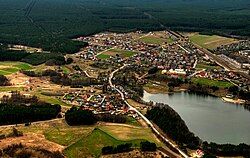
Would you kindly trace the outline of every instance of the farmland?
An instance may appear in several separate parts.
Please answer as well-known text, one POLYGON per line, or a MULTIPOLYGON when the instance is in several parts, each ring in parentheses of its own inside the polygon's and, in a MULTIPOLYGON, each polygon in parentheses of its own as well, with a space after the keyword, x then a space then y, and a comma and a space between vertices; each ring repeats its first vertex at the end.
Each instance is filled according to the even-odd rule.
POLYGON ((152 36, 146 36, 142 38, 141 37, 140 41, 150 44, 159 44, 159 45, 164 43, 166 40, 156 37, 152 36))
POLYGON ((212 49, 218 48, 217 47, 219 46, 234 43, 232 42, 237 42, 237 40, 236 39, 224 37, 216 35, 204 35, 195 33, 191 35, 190 38, 191 41, 205 48, 213 50, 212 49))
POLYGON ((216 86, 220 88, 227 88, 233 86, 233 84, 229 82, 225 81, 214 80, 205 78, 192 78, 192 82, 197 84, 204 85, 212 86, 216 86))
POLYGON ((135 52, 126 50, 116 49, 113 49, 109 50, 105 52, 102 52, 104 53, 98 55, 97 58, 102 59, 106 59, 112 57, 110 56, 115 57, 117 55, 118 55, 122 58, 125 58, 133 56, 133 55, 137 53, 135 52))
POLYGON ((32 66, 28 64, 20 62, 0 62, 0 74, 3 75, 10 75, 10 74, 18 72, 20 70, 28 70, 32 69, 32 66))
MULTIPOLYGON (((52 148, 60 147, 63 152, 68 158, 77 157, 93 156, 96 157, 100 156, 102 147, 104 146, 111 145, 115 146, 116 145, 128 142, 128 143, 132 143, 134 147, 138 147, 141 141, 146 140, 158 143, 159 146, 163 146, 158 141, 154 135, 149 128, 139 126, 135 126, 119 124, 105 124, 86 126, 79 126, 73 127, 69 126, 62 120, 56 120, 46 123, 33 124, 29 127, 20 126, 16 127, 16 128, 24 133, 23 139, 27 136, 27 140, 23 140, 23 144, 29 144, 30 146, 34 145, 39 146, 43 144, 44 148, 48 148, 49 144, 54 143, 54 146, 49 150, 55 150, 52 148), (28 142, 30 136, 36 144, 32 144, 32 142, 28 142), (36 137, 40 137, 39 139, 36 137)), ((12 128, 0 128, 0 134, 5 134, 10 132, 12 128)), ((4 143, 3 140, 0 145, 4 143)), ((16 138, 21 140, 22 138, 16 138)), ((15 141, 15 139, 12 140, 15 141)))
POLYGON ((197 0, 187 1, 178 0, 174 1, 162 1, 162 0, 148 1, 144 0, 126 1, 105 0, 103 3, 97 0, 90 1, 82 0, 71 0, 73 1, 60 0, 9 0, 10 1, 0 0, 0 43, 18 44, 40 48, 46 51, 68 53, 72 53, 76 52, 82 47, 86 45, 86 43, 74 41, 70 39, 78 36, 94 34, 98 32, 106 31, 125 32, 140 30, 148 31, 169 28, 181 31, 205 31, 226 34, 249 35, 249 29, 250 23, 248 19, 250 18, 249 9, 245 8, 250 2, 247 0, 216 0, 216 6, 214 6, 214 2, 197 0))

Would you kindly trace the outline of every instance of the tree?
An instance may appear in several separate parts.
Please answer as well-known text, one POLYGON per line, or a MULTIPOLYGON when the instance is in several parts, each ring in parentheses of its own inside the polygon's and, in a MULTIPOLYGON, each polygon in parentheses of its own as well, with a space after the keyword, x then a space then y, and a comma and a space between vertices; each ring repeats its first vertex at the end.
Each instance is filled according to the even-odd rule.
POLYGON ((5 86, 9 84, 9 80, 7 79, 8 78, 3 75, 0 75, 0 86, 5 86))
POLYGON ((93 113, 91 112, 93 111, 86 110, 82 110, 78 108, 74 107, 72 107, 72 108, 68 110, 65 114, 65 119, 68 124, 72 126, 77 125, 90 125, 95 124, 97 120, 96 119, 93 113))
POLYGON ((156 147, 157 148, 155 143, 152 143, 148 141, 145 141, 140 143, 140 147, 142 151, 156 151, 156 147))
POLYGON ((70 64, 73 63, 73 59, 71 58, 67 58, 66 60, 66 64, 70 64))

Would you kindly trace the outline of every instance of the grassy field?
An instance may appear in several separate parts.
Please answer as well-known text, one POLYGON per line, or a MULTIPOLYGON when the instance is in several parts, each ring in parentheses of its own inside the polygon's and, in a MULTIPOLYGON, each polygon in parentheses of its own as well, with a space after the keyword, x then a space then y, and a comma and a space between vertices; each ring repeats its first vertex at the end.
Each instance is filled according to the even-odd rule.
POLYGON ((22 87, 11 87, 7 86, 3 86, 1 87, 0 88, 0 92, 14 91, 22 91, 25 89, 22 87))
POLYGON ((209 49, 214 49, 218 47, 219 46, 228 44, 233 43, 238 41, 236 39, 224 37, 216 35, 203 35, 196 33, 190 34, 190 37, 189 37, 191 41, 201 46, 202 47, 209 49))
POLYGON ((44 132, 44 135, 46 139, 56 143, 64 146, 68 146, 79 140, 80 138, 85 137, 89 134, 90 134, 94 127, 88 126, 90 127, 66 127, 62 128, 56 127, 48 130, 44 132))
POLYGON ((91 156, 98 157, 100 156, 102 147, 107 146, 115 146, 124 143, 132 143, 134 147, 135 146, 138 147, 138 146, 142 140, 138 139, 126 141, 120 140, 117 139, 100 129, 99 128, 95 128, 90 135, 79 140, 75 143, 68 147, 64 150, 64 154, 69 158, 82 157, 87 157, 91 156))
POLYGON ((166 43, 166 40, 158 37, 152 36, 146 36, 141 38, 140 37, 140 41, 141 41, 148 44, 155 44, 159 45, 164 43, 165 41, 166 43))
POLYGON ((63 73, 68 74, 71 72, 70 69, 65 66, 62 66, 61 68, 63 71, 63 73))
POLYGON ((163 86, 163 85, 154 84, 150 82, 143 86, 143 88, 149 93, 155 93, 153 94, 158 93, 164 93, 168 92, 168 88, 167 85, 163 86))
MULTIPOLYGON (((21 126, 15 127, 26 135, 39 135, 43 135, 46 140, 56 143, 65 147, 63 152, 68 158, 83 157, 100 157, 102 147, 110 145, 113 146, 124 143, 132 143, 134 147, 139 147, 141 141, 145 141, 146 140, 157 143, 158 147, 163 145, 156 139, 150 128, 146 128, 141 126, 133 126, 125 124, 105 123, 98 124, 89 126, 68 126, 63 119, 61 120, 56 120, 49 122, 36 124, 32 123, 29 127, 21 126)), ((12 128, 11 127, 7 128, 0 128, 0 134, 6 134, 11 132, 12 128)), ((39 140, 35 140, 35 142, 39 140)), ((26 141, 29 142, 29 140, 26 141)))
POLYGON ((233 84, 229 82, 225 81, 213 80, 205 78, 192 78, 192 82, 198 84, 212 86, 216 86, 220 88, 227 88, 233 86, 233 84))
POLYGON ((18 72, 20 70, 28 70, 32 69, 32 66, 26 63, 18 62, 0 62, 0 74, 3 75, 10 75, 10 74, 18 72))
POLYGON ((104 53, 98 55, 97 58, 102 59, 107 59, 111 57, 111 56, 114 57, 117 55, 118 55, 122 58, 127 58, 132 56, 136 54, 137 52, 125 50, 117 49, 112 49, 110 50, 109 50, 105 52, 102 52, 104 53))
POLYGON ((51 96, 47 96, 40 93, 36 93, 35 95, 41 100, 51 104, 58 104, 62 106, 67 106, 71 107, 72 106, 65 103, 59 99, 55 98, 57 97, 51 96))
POLYGON ((160 143, 156 138, 152 132, 150 128, 138 127, 123 126, 119 125, 112 125, 110 126, 100 126, 99 128, 103 131, 107 133, 117 139, 125 141, 129 141, 138 139, 143 140, 147 140, 153 142, 154 142, 159 146, 160 146, 164 145, 160 143))
POLYGON ((110 55, 107 55, 103 53, 101 55, 100 53, 97 57, 97 58, 102 59, 106 59, 110 58, 110 55))
POLYGON ((208 65, 204 63, 199 63, 196 65, 196 69, 205 69, 210 70, 217 69, 218 70, 222 68, 219 66, 214 66, 208 65))

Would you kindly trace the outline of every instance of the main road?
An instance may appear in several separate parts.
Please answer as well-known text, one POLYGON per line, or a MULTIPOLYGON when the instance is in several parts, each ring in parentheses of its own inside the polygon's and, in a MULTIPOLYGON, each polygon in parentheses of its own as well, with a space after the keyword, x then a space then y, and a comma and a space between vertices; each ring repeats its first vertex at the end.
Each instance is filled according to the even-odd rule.
POLYGON ((129 64, 126 64, 121 67, 117 69, 110 73, 109 78, 109 85, 121 95, 122 99, 124 102, 129 108, 129 110, 131 110, 137 113, 148 125, 158 136, 172 147, 178 151, 184 158, 188 158, 189 156, 175 145, 163 135, 154 127, 153 123, 149 120, 139 111, 128 103, 126 100, 123 92, 117 88, 116 87, 112 82, 112 79, 115 73, 127 66, 129 66, 129 64))

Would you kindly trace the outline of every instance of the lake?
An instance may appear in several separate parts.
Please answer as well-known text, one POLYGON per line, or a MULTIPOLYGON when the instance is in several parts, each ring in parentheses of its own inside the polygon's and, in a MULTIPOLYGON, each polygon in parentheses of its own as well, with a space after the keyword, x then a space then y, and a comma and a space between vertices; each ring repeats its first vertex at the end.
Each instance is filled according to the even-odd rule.
POLYGON ((223 102, 220 98, 216 97, 199 95, 195 94, 191 94, 186 92, 177 93, 173 94, 150 94, 144 91, 143 101, 150 101, 168 104, 171 107, 179 114, 186 123, 188 127, 195 135, 199 136, 202 140, 210 142, 223 143, 223 144, 227 143, 236 144, 243 143, 250 144, 250 111, 246 110, 242 105, 237 105, 223 102))

